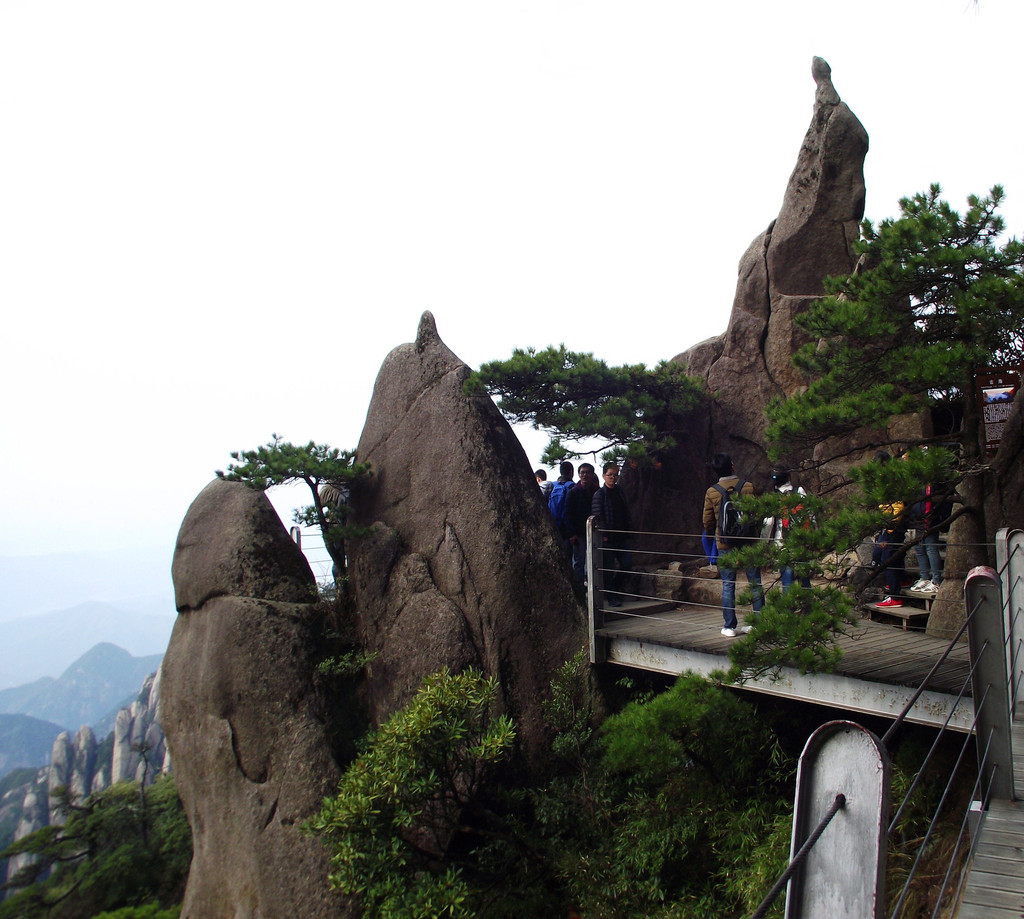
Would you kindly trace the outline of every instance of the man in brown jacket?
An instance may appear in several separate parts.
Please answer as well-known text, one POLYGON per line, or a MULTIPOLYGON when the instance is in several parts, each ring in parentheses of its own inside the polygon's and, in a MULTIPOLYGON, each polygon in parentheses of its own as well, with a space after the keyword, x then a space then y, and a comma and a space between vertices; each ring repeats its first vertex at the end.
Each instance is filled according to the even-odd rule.
MULTIPOLYGON (((703 524, 705 532, 715 532, 718 551, 718 563, 722 584, 722 601, 724 624, 721 634, 727 638, 751 631, 751 626, 739 626, 735 612, 736 570, 729 562, 729 552, 737 546, 728 543, 721 534, 721 507, 725 494, 736 494, 751 495, 755 492, 751 482, 740 482, 728 453, 718 453, 712 460, 712 468, 719 477, 718 483, 708 488, 705 497, 703 512, 703 524)), ((764 601, 759 569, 750 568, 745 571, 748 583, 754 591, 753 609, 756 613, 762 608, 764 601)))

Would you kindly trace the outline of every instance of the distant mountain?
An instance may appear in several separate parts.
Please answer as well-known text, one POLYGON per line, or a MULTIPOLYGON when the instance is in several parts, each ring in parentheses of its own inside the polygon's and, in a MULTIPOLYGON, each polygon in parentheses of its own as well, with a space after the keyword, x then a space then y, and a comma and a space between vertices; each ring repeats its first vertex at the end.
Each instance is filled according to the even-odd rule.
POLYGON ((164 609, 173 611, 173 591, 170 572, 173 546, 145 547, 132 550, 114 551, 99 550, 36 556, 0 556, 0 621, 62 610, 90 600, 151 613, 164 609), (141 609, 142 602, 150 603, 150 609, 141 609))
MULTIPOLYGON (((98 736, 89 728, 79 729, 71 736, 57 725, 50 726, 58 732, 46 753, 43 767, 17 768, 0 777, 0 852, 12 842, 16 832, 21 836, 46 826, 49 821, 48 788, 66 786, 72 795, 79 799, 124 780, 152 783, 157 776, 170 771, 170 760, 162 730, 156 719, 159 696, 159 675, 148 675, 137 692, 133 693, 116 716, 114 730, 98 736)), ((30 860, 31 856, 17 856, 6 861, 0 859, 0 900, 3 893, 3 884, 30 860)), ((117 655, 102 647, 93 649, 83 658, 82 671, 117 655)), ((20 724, 35 721, 23 716, 0 716, 0 720, 11 717, 20 724)))
POLYGON ((21 714, 0 714, 0 777, 13 770, 24 768, 38 768, 48 763, 54 739, 65 729, 60 725, 21 714))
POLYGON ((56 682, 52 677, 44 677, 31 683, 0 690, 0 713, 6 712, 13 713, 26 711, 32 699, 38 696, 56 682))
POLYGON ((73 733, 81 726, 96 724, 134 697, 145 678, 159 667, 163 653, 136 658, 122 648, 104 641, 96 645, 75 661, 55 680, 39 680, 29 685, 0 690, 0 713, 27 715, 62 726, 73 733))
POLYGON ((176 614, 172 601, 158 605, 153 601, 146 601, 137 606, 127 602, 118 606, 100 602, 90 602, 60 611, 0 622, 0 691, 46 678, 54 679, 80 657, 85 650, 101 642, 114 644, 136 656, 162 654, 168 643, 176 614))

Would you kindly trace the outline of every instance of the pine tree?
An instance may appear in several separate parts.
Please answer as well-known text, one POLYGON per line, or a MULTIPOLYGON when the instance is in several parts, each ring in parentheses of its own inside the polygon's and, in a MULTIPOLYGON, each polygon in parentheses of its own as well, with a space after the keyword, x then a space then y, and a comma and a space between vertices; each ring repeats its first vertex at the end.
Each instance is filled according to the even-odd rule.
POLYGON ((664 360, 651 370, 643 364, 612 366, 588 353, 569 351, 564 344, 543 349, 515 349, 510 359, 485 363, 466 382, 467 393, 485 391, 498 398, 498 407, 512 423, 528 423, 553 435, 541 460, 551 466, 566 458, 584 455, 574 447, 586 441, 599 441, 604 460, 628 458, 641 462, 652 461, 673 446, 684 417, 705 398, 702 383, 686 375, 682 367, 664 360))
MULTIPOLYGON (((924 411, 941 402, 951 406, 961 422, 942 442, 957 444, 953 454, 932 459, 952 469, 958 507, 954 513, 967 515, 967 541, 980 546, 995 528, 984 521, 985 468, 982 420, 974 389, 974 372, 995 365, 1020 365, 1024 360, 1024 246, 1015 238, 1003 240, 1005 225, 997 210, 1005 197, 1002 187, 994 186, 987 197, 969 196, 967 212, 961 214, 940 198, 941 188, 935 183, 928 191, 900 200, 900 218, 884 220, 877 228, 865 221, 857 270, 848 277, 827 279, 827 295, 796 320, 815 340, 798 351, 793 362, 811 378, 806 391, 769 407, 770 426, 767 434, 774 458, 794 452, 807 456, 818 446, 818 465, 835 458, 820 443, 861 429, 875 430, 879 447, 892 445, 883 432, 888 421, 901 414, 924 411)), ((926 439, 902 440, 899 449, 927 445, 926 439)), ((920 475, 936 474, 934 469, 924 468, 920 475)), ((906 476, 895 469, 889 475, 906 476)))
MULTIPOLYGON (((808 525, 792 525, 782 545, 765 542, 738 551, 737 565, 792 567, 798 577, 822 574, 821 558, 831 549, 851 549, 883 526, 884 507, 896 502, 908 507, 923 495, 926 485, 941 483, 946 495, 933 498, 950 508, 942 527, 961 517, 959 536, 967 566, 987 563, 985 546, 999 522, 985 520, 985 494, 990 485, 973 374, 980 367, 1021 364, 1024 354, 1024 247, 1016 238, 1004 240, 1004 222, 997 212, 1005 193, 996 185, 987 197, 971 196, 962 216, 940 197, 941 187, 933 184, 928 192, 900 200, 900 217, 864 226, 857 268, 850 276, 826 279, 826 295, 796 319, 813 340, 794 355, 794 364, 808 375, 807 390, 769 405, 767 439, 772 460, 797 455, 810 458, 801 464, 806 473, 845 459, 855 432, 855 449, 885 448, 904 454, 901 463, 873 460, 852 466, 829 494, 799 498, 768 495, 747 502, 752 513, 766 517, 793 517, 800 503, 808 525), (896 435, 888 424, 898 416, 929 411, 943 403, 959 423, 935 437, 907 437, 905 425, 896 435)), ((732 646, 730 675, 735 678, 794 664, 806 671, 830 670, 839 654, 833 638, 853 615, 851 596, 835 588, 769 593, 764 609, 751 619, 755 631, 732 646)))
POLYGON ((308 485, 312 498, 312 504, 295 511, 294 522, 301 525, 318 525, 337 573, 344 572, 346 565, 344 543, 346 538, 356 534, 348 521, 350 510, 348 500, 352 487, 371 473, 369 465, 357 463, 354 453, 311 441, 304 446, 296 446, 273 434, 271 441, 255 450, 232 452, 231 457, 237 462, 228 466, 227 471, 217 470, 215 475, 228 481, 242 482, 260 490, 287 483, 300 481, 308 485))

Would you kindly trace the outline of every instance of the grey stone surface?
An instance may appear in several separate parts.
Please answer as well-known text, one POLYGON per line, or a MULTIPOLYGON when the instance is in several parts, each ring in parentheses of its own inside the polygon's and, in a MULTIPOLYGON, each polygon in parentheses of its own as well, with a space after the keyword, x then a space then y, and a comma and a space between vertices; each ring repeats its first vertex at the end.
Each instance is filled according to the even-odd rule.
POLYGON ((502 705, 516 720, 518 735, 529 760, 536 761, 548 744, 540 707, 554 671, 585 644, 584 615, 572 592, 570 571, 528 461, 509 426, 488 396, 465 396, 462 385, 471 371, 440 339, 432 315, 423 314, 415 342, 394 348, 380 369, 357 454, 374 469, 369 486, 354 496, 357 521, 377 527, 369 538, 352 543, 352 581, 363 641, 380 656, 369 667, 369 700, 378 722, 406 702, 425 677, 445 665, 458 669, 470 664, 501 681, 502 705))
MULTIPOLYGON (((791 365, 792 354, 809 339, 793 319, 824 292, 824 277, 849 273, 857 262, 853 248, 866 205, 863 165, 869 142, 863 126, 835 91, 827 63, 816 57, 811 67, 816 87, 813 113, 776 219, 753 241, 740 262, 736 292, 721 355, 708 369, 706 380, 717 396, 712 452, 729 451, 748 477, 768 471, 764 445, 764 409, 771 398, 795 393, 806 383, 791 365)), ((689 365, 688 354, 679 358, 689 365)))
POLYGON ((1018 392, 1009 416, 1005 424, 999 449, 992 459, 992 469, 995 475, 995 490, 986 508, 987 519, 1004 521, 1017 528, 1024 528, 1024 397, 1018 392))
MULTIPOLYGON (((805 383, 791 364, 792 355, 807 339, 793 319, 824 292, 824 277, 851 272, 855 263, 853 249, 865 203, 863 164, 869 141, 863 126, 835 91, 827 63, 815 57, 811 68, 816 87, 813 112, 778 214, 752 242, 739 261, 735 294, 728 326, 721 336, 697 344, 673 359, 686 367, 688 373, 706 381, 713 398, 708 408, 687 419, 687 433, 674 453, 666 458, 664 471, 640 473, 623 483, 637 502, 644 529, 700 534, 704 490, 715 478, 706 463, 717 451, 731 453, 738 472, 760 489, 767 485, 770 464, 767 458, 765 407, 771 399, 797 392, 805 383)), ((802 482, 813 489, 817 482, 802 482)))
POLYGON ((318 612, 310 598, 314 577, 264 495, 240 484, 217 481, 205 488, 184 519, 173 566, 180 613, 163 663, 160 717, 170 747, 178 789, 192 829, 195 849, 181 917, 319 917, 349 915, 347 902, 327 889, 328 854, 319 840, 302 832, 299 824, 318 810, 324 796, 335 788, 341 772, 332 757, 312 673, 318 612))
POLYGON ((303 602, 309 599, 312 576, 305 558, 284 529, 273 507, 262 493, 239 483, 231 483, 217 479, 210 483, 193 501, 179 531, 172 564, 176 608, 180 613, 199 608, 210 599, 217 596, 250 597, 287 602, 303 602))

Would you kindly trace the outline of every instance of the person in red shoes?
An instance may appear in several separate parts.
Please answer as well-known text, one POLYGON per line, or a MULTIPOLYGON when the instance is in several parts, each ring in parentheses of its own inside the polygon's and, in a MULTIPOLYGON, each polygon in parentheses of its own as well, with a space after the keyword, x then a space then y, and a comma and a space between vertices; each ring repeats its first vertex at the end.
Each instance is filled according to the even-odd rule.
MULTIPOLYGON (((880 509, 887 519, 883 529, 876 535, 872 556, 872 567, 880 567, 885 569, 886 597, 876 605, 880 608, 900 608, 904 605, 900 595, 904 571, 902 567, 890 564, 892 557, 903 546, 906 530, 903 501, 895 501, 890 504, 880 505, 880 509)), ((880 462, 886 462, 892 458, 887 451, 881 450, 875 454, 875 459, 880 462)))

